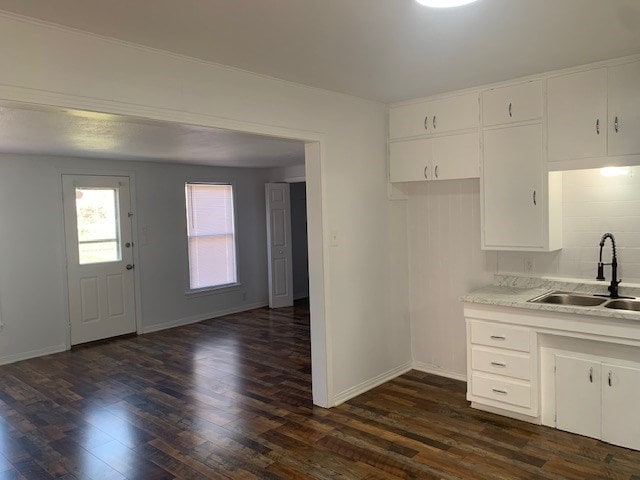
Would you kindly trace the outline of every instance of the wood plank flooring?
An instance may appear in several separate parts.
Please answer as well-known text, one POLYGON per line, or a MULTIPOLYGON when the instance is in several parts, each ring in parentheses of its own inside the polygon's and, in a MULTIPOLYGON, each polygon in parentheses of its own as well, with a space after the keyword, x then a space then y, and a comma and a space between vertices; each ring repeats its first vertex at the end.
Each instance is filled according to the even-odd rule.
POLYGON ((329 411, 312 406, 310 388, 309 318, 307 305, 274 311, 260 309, 148 335, 118 339, 0 367, 0 479, 222 479, 593 479, 640 480, 640 453, 594 440, 469 409, 463 383, 413 371, 329 411))

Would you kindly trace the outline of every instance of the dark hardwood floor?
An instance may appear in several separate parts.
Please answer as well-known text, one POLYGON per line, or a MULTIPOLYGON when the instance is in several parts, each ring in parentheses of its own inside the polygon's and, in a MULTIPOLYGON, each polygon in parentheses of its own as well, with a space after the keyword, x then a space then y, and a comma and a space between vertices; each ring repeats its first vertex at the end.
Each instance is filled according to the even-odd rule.
POLYGON ((532 425, 469 409, 463 383, 413 371, 331 410, 312 407, 310 389, 309 317, 306 305, 275 311, 261 309, 142 336, 123 338, 0 367, 0 479, 232 479, 337 479, 640 479, 640 453, 556 430, 532 425))

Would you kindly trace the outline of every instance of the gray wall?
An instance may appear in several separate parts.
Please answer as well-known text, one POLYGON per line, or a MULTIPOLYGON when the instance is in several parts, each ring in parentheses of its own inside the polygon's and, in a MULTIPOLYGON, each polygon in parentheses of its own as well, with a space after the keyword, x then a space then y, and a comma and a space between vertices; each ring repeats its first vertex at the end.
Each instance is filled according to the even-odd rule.
POLYGON ((309 296, 309 275, 308 264, 307 231, 306 196, 306 182, 290 183, 291 217, 292 252, 293 288, 293 295, 295 300, 307 297, 309 296))
POLYGON ((0 332, 0 363, 64 349, 67 329, 65 252, 61 194, 61 173, 120 174, 130 172, 135 174, 136 214, 139 236, 139 256, 136 263, 141 282, 141 302, 143 331, 149 331, 266 304, 268 300, 264 185, 268 171, 263 169, 236 169, 139 162, 125 162, 12 155, 0 155, 0 278, 1 316, 4 326, 0 332), (184 185, 186 181, 227 181, 235 183, 236 190, 239 278, 243 286, 235 291, 187 297, 188 276, 184 185), (140 234, 144 228, 147 237, 140 234))

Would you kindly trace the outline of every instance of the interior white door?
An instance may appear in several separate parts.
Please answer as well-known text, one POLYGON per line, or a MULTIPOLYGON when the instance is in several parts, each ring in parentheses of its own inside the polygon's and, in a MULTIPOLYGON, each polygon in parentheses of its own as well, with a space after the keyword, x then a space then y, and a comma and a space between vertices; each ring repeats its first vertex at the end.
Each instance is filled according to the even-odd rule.
POLYGON ((602 363, 602 440, 615 444, 640 450, 640 411, 638 407, 638 400, 640 396, 640 369, 636 368, 619 366, 602 363))
POLYGON ((265 185, 266 197, 267 225, 268 257, 269 291, 269 308, 275 308, 284 307, 293 305, 293 283, 292 260, 290 191, 289 183, 269 183, 265 185))
POLYGON ((601 363, 568 356, 556 355, 556 373, 555 377, 556 383, 556 400, 557 428, 571 432, 599 439, 601 435, 601 363))
POLYGON ((71 345, 77 344, 134 332, 136 328, 133 266, 130 186, 128 177, 63 175, 63 198, 66 242, 71 345))

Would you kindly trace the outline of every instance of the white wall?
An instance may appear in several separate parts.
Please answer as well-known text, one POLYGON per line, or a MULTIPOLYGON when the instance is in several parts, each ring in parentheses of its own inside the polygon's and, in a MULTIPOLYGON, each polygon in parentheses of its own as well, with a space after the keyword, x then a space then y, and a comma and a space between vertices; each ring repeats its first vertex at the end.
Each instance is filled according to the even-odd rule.
POLYGON ((89 169, 101 173, 134 173, 136 197, 134 201, 138 229, 149 233, 138 237, 138 256, 135 261, 141 284, 142 330, 147 331, 245 309, 268 304, 264 184, 269 173, 264 169, 233 169, 149 163, 0 155, 0 250, 3 254, 0 270, 0 289, 3 293, 3 317, 5 326, 0 335, 0 363, 46 351, 65 349, 67 316, 65 293, 63 283, 66 273, 60 190, 61 173, 83 173, 89 169), (234 183, 236 196, 239 275, 242 285, 241 290, 193 297, 184 296, 188 281, 184 185, 185 181, 221 181, 234 183))
MULTIPOLYGON (((326 362, 329 372, 329 400, 341 400, 408 366, 410 362, 410 338, 407 299, 406 213, 404 204, 387 201, 385 108, 382 104, 287 83, 240 71, 36 23, 30 23, 8 16, 0 17, 0 99, 33 102, 134 114, 177 121, 198 119, 200 124, 222 127, 246 129, 294 138, 317 138, 321 140, 321 167, 317 172, 322 178, 322 229, 338 233, 339 245, 329 248, 325 239, 322 255, 324 271, 323 310, 330 347, 326 362)), ((59 279, 48 287, 46 296, 38 299, 41 314, 50 302, 59 307, 61 283, 59 279)), ((3 307, 8 315, 8 294, 3 293, 3 307)), ((43 348, 58 341, 54 337, 41 344, 43 348)), ((2 275, 6 284, 11 274, 5 270, 2 275)), ((5 247, 0 255, 11 254, 5 247)), ((24 337, 32 334, 25 328, 24 337)), ((47 322, 45 316, 36 321, 47 322)))
MULTIPOLYGON (((628 283, 640 283, 640 167, 629 167, 630 175, 615 177, 602 176, 599 169, 569 171, 563 172, 563 247, 561 251, 550 253, 524 254, 515 252, 500 252, 498 259, 498 268, 501 273, 513 272, 523 273, 525 259, 533 260, 534 267, 533 273, 548 276, 587 279, 592 280, 596 278, 599 249, 599 241, 605 232, 612 232, 616 239, 619 261, 619 278, 628 283)), ((611 256, 611 247, 608 240, 603 255, 603 260, 609 263, 611 256)), ((611 273, 610 267, 605 267, 605 277, 610 281, 611 273)))
POLYGON ((466 328, 460 296, 471 290, 492 283, 497 263, 495 252, 485 252, 480 249, 480 187, 478 179, 436 182, 419 182, 408 184, 408 232, 412 353, 417 368, 457 377, 464 377, 466 370, 466 328))

